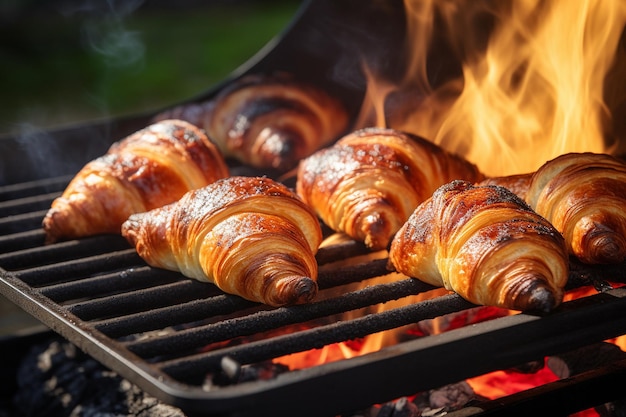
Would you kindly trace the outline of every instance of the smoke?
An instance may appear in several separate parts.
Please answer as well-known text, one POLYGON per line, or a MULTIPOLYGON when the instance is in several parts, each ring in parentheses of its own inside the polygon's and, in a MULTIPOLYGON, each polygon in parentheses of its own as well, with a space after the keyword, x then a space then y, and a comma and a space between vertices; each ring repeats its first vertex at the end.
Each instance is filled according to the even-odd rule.
MULTIPOLYGON (((41 177, 56 176, 62 168, 63 160, 60 156, 59 149, 46 131, 30 123, 20 123, 18 126, 18 132, 15 137, 18 148, 11 150, 11 155, 18 155, 23 154, 28 156, 20 162, 21 166, 20 168, 26 172, 35 170, 41 177)), ((2 183, 12 182, 16 182, 14 177, 20 180, 18 173, 11 171, 5 174, 8 178, 1 178, 2 183)))
MULTIPOLYGON (((78 22, 79 44, 98 67, 96 85, 82 85, 78 79, 76 85, 97 109, 99 116, 88 116, 89 119, 98 120, 111 116, 111 98, 110 87, 120 74, 143 70, 146 49, 140 33, 129 29, 126 24, 129 16, 142 5, 143 0, 70 0, 58 2, 53 11, 69 22, 78 22)), ((42 120, 45 125, 62 125, 79 123, 86 117, 81 108, 71 110, 65 109, 65 103, 61 97, 57 104, 33 105, 22 112, 21 121, 12 124, 11 133, 15 147, 11 154, 20 155, 21 162, 8 161, 0 169, 0 183, 14 182, 31 179, 24 172, 29 172, 36 177, 51 177, 71 173, 79 169, 85 162, 84 158, 93 154, 93 149, 104 150, 110 141, 100 129, 88 135, 90 139, 81 144, 81 150, 60 149, 58 143, 67 139, 63 133, 48 130, 39 126, 42 120), (58 116, 61 122, 49 121, 58 116)))
POLYGON ((100 57, 104 65, 111 68, 140 68, 144 61, 145 48, 139 32, 128 30, 123 21, 143 4, 143 0, 86 0, 74 4, 66 4, 60 8, 59 12, 66 17, 79 16, 83 18, 82 32, 83 40, 88 49, 100 57))

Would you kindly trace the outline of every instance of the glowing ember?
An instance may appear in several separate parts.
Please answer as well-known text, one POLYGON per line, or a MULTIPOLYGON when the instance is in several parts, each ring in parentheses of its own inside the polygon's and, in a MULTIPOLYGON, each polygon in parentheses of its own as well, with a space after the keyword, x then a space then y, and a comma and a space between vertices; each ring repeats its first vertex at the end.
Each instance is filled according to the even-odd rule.
MULTIPOLYGON (((537 372, 528 374, 516 372, 499 371, 493 372, 477 377, 468 379, 467 381, 477 394, 493 400, 547 384, 553 382, 560 380, 547 366, 537 372)), ((595 410, 590 409, 572 415, 569 417, 595 417, 600 415, 595 410)))
POLYGON ((474 390, 481 395, 490 399, 495 399, 520 392, 552 382, 556 381, 559 379, 548 367, 544 367, 535 373, 524 373, 508 371, 499 371, 493 372, 477 377, 466 380, 474 390))
MULTIPOLYGON (((322 348, 293 354, 274 359, 273 362, 286 365, 291 369, 303 369, 325 363, 329 363, 357 356, 365 352, 362 341, 353 341, 351 342, 343 342, 327 345, 322 348)), ((373 340, 373 337, 368 338, 373 340)))

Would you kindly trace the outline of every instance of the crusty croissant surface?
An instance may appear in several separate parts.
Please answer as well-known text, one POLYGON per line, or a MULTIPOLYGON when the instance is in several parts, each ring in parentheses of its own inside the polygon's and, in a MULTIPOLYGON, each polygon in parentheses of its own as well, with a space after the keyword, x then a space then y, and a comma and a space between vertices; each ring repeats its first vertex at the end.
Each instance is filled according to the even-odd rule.
POLYGON ((322 232, 316 215, 287 187, 268 178, 232 176, 202 188, 188 192, 179 201, 151 211, 132 215, 122 226, 122 233, 149 265, 179 272, 188 277, 214 284, 224 291, 254 301, 276 306, 310 302, 317 295, 317 264, 315 255, 322 240, 322 232))
POLYGON ((606 264, 623 262, 626 258, 626 164, 616 158, 606 154, 588 153, 568 153, 547 162, 533 174, 526 197, 527 201, 532 208, 551 222, 564 236, 571 253, 583 262, 591 264, 606 264))
POLYGON ((435 286, 443 286, 475 304, 501 307, 514 310, 534 310, 549 311, 561 303, 563 292, 568 276, 568 254, 563 237, 547 220, 537 214, 520 199, 507 189, 497 186, 485 186, 477 187, 465 181, 454 181, 437 189, 432 197, 418 207, 393 239, 390 249, 389 259, 390 267, 406 275, 417 278, 435 286))
POLYGON ((313 208, 324 222, 335 231, 342 232, 376 250, 386 248, 392 236, 404 223, 419 203, 427 199, 437 187, 455 179, 462 179, 473 182, 484 178, 476 166, 422 138, 396 130, 380 128, 366 128, 344 136, 332 146, 318 151, 300 163, 297 174, 296 190, 303 200, 313 208))
POLYGON ((142 212, 176 201, 187 191, 204 186, 229 175, 229 170, 219 150, 208 138, 204 131, 187 122, 179 120, 165 120, 149 126, 113 144, 106 154, 86 164, 70 182, 60 197, 54 200, 43 221, 47 242, 84 237, 104 233, 120 233, 121 224, 133 213, 142 212))
POLYGON ((508 189, 525 201, 528 190, 533 173, 526 173, 524 174, 519 174, 515 175, 494 177, 486 178, 477 184, 480 186, 490 185, 501 186, 508 189))
POLYGON ((301 81, 286 73, 253 74, 242 77, 220 91, 216 97, 207 102, 182 106, 172 109, 157 117, 179 117, 203 127, 218 145, 225 156, 234 158, 256 168, 265 168, 285 171, 295 167, 300 160, 334 140, 344 132, 348 123, 348 112, 341 102, 321 88, 301 81))

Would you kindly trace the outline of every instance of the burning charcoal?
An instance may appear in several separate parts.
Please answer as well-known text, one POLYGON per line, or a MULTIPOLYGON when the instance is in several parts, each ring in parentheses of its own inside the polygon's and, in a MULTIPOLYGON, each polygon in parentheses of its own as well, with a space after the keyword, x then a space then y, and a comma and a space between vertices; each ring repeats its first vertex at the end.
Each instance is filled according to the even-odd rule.
POLYGON ((509 369, 510 370, 518 373, 529 374, 533 374, 539 371, 544 368, 545 364, 545 360, 535 360, 537 361, 532 361, 522 364, 509 369))
POLYGON ((466 382, 464 381, 459 383, 447 385, 440 388, 416 394, 412 401, 409 400, 405 397, 387 403, 383 405, 378 409, 372 408, 367 415, 373 417, 435 417, 444 416, 450 412, 458 410, 476 401, 484 401, 486 399, 474 393, 473 388, 466 382))
POLYGON ((266 380, 271 379, 282 373, 289 371, 289 367, 285 365, 274 363, 269 361, 260 364, 250 365, 242 367, 241 376, 240 374, 239 382, 253 381, 258 380, 266 380))
POLYGON ((463 408, 474 402, 478 402, 486 400, 486 399, 474 393, 472 388, 467 382, 459 382, 461 383, 452 384, 436 389, 420 393, 414 398, 413 402, 421 412, 420 417, 437 417, 447 415, 449 412, 458 410, 463 408))
POLYGON ((448 414, 448 410, 447 412, 446 409, 442 407, 443 408, 430 409, 426 409, 422 412, 421 416, 424 417, 442 417, 448 414))
POLYGON ((624 352, 616 345, 606 342, 595 344, 554 356, 548 358, 547 365, 559 378, 566 378, 590 370, 613 363, 617 360, 622 359, 626 356, 626 352, 624 352))
POLYGON ((146 394, 140 389, 80 351, 73 345, 61 339, 54 338, 33 347, 24 357, 17 371, 17 391, 13 399, 14 406, 18 415, 29 417, 97 416, 180 417, 185 417, 181 410, 161 403, 146 394))
POLYGON ((441 388, 430 391, 429 399, 430 405, 432 409, 444 408, 448 411, 457 410, 463 407, 472 400, 476 398, 476 396, 471 386, 467 382, 463 381, 458 383, 447 385, 441 388))
POLYGON ((614 401, 597 407, 595 407, 595 411, 602 417, 626 417, 626 399, 614 401))
MULTIPOLYGON (((619 346, 606 342, 602 342, 554 356, 548 358, 547 365, 555 374, 561 378, 567 378, 600 367, 609 365, 615 361, 626 358, 626 352, 622 351, 619 346)), ((626 396, 625 398, 614 401, 595 407, 596 412, 603 417, 626 417, 626 396)))
POLYGON ((414 398, 412 403, 416 404, 419 410, 426 410, 430 409, 430 399, 429 401, 430 393, 427 391, 417 394, 414 398))
POLYGON ((420 417, 421 414, 416 404, 410 401, 405 397, 403 397, 395 401, 384 404, 380 409, 376 417, 420 417))

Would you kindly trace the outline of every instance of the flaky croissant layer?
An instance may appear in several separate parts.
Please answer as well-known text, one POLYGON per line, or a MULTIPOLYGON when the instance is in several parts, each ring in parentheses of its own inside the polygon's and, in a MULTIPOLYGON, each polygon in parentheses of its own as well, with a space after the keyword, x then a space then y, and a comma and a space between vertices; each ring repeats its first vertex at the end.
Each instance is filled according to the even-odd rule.
POLYGON ((348 113, 343 103, 319 87, 297 79, 290 74, 281 72, 272 74, 250 74, 235 81, 222 90, 210 101, 178 107, 156 117, 181 117, 206 129, 210 137, 215 140, 223 154, 256 168, 274 169, 284 171, 295 167, 300 160, 334 140, 348 127, 348 113))
POLYGON ((178 202, 147 212, 133 215, 122 225, 122 233, 147 263, 152 266, 181 272, 185 276, 214 284, 224 291, 254 301, 276 306, 309 302, 317 295, 317 263, 315 255, 322 240, 322 232, 316 216, 295 194, 285 186, 268 178, 235 176, 217 181, 209 186, 187 193, 178 202))
POLYGON ((204 131, 189 123, 179 120, 165 120, 149 126, 113 144, 106 154, 86 164, 70 182, 60 197, 54 200, 43 221, 43 226, 48 242, 105 233, 119 234, 121 225, 132 213, 143 212, 176 201, 187 191, 204 186, 229 175, 229 170, 218 148, 209 140, 204 131))
POLYGON ((593 264, 602 264, 619 263, 626 260, 626 164, 616 158, 606 154, 584 153, 569 153, 547 162, 533 174, 526 197, 527 202, 540 214, 547 218, 556 228, 562 232, 568 244, 570 252, 583 262, 593 264))
POLYGON ((390 267, 406 275, 417 278, 435 286, 442 286, 477 304, 494 306, 517 310, 538 310, 549 311, 561 303, 565 284, 568 276, 568 254, 563 237, 548 221, 533 211, 520 199, 507 189, 496 186, 485 186, 477 187, 465 181, 454 181, 437 189, 432 197, 418 207, 403 227, 398 231, 391 244, 389 257, 390 267))
POLYGON ((401 227, 418 204, 427 199, 437 187, 455 179, 463 179, 474 182, 482 179, 482 175, 474 165, 424 139, 411 134, 391 129, 367 128, 352 133, 343 137, 333 146, 319 151, 302 161, 298 169, 296 190, 303 200, 311 206, 325 223, 335 231, 342 232, 376 250, 386 248, 393 234, 401 227))
POLYGON ((626 164, 621 160, 607 154, 587 153, 567 153, 544 163, 536 172, 525 174, 485 179, 481 184, 497 184, 508 188, 522 198, 537 212, 553 224, 564 236, 570 253, 584 263, 593 264, 612 264, 626 261, 626 164))

